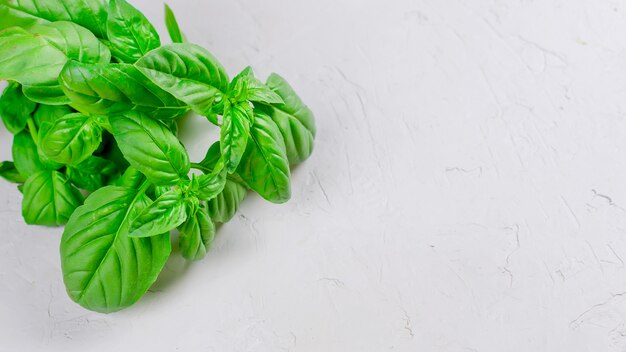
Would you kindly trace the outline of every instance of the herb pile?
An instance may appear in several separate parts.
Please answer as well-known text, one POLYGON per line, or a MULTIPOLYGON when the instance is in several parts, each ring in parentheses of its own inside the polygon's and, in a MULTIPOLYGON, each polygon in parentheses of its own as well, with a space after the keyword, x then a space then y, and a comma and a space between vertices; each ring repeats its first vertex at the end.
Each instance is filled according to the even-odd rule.
POLYGON ((60 245, 63 276, 69 296, 83 307, 100 312, 115 312, 136 303, 155 281, 171 253, 170 231, 179 230, 179 250, 185 258, 194 261, 204 258, 214 239, 217 224, 229 222, 250 189, 272 203, 285 203, 290 197, 290 167, 308 159, 313 149, 315 126, 313 115, 283 78, 273 73, 263 84, 248 67, 231 80, 222 65, 204 48, 186 42, 171 10, 166 5, 166 24, 173 44, 162 44, 159 35, 145 16, 125 0, 0 0, 0 79, 10 82, 0 98, 0 116, 5 126, 14 136, 12 151, 13 160, 0 163, 0 176, 17 184, 23 194, 22 213, 27 224, 51 226, 66 225, 60 245), (203 116, 220 129, 220 139, 211 146, 203 160, 191 162, 186 150, 177 137, 177 119, 190 112, 203 116))

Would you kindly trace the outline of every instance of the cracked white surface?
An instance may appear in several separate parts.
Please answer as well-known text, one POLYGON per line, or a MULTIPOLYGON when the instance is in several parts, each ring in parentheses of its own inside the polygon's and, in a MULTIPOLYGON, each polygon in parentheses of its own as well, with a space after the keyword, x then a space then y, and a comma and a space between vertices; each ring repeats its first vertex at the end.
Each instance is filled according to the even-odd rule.
MULTIPOLYGON (((205 261, 187 266, 176 253, 153 291, 133 308, 110 316, 87 312, 71 302, 63 290, 57 249, 61 230, 26 226, 20 216, 21 196, 13 186, 0 182, 3 239, 0 243, 0 351, 121 351, 137 349, 156 351, 439 351, 451 352, 554 351, 583 352, 626 351, 626 5, 619 1, 486 1, 434 0, 346 1, 181 1, 170 1, 190 39, 209 48, 233 74, 250 63, 262 77, 275 70, 288 79, 317 115, 319 131, 315 155, 293 173, 293 201, 279 207, 250 196, 233 222, 221 228, 215 247, 205 261)), ((210 141, 196 130, 185 134, 187 144, 197 158, 210 141)), ((147 0, 134 2, 163 29, 161 7, 147 0)), ((2 129, 0 156, 10 158, 10 136, 2 129)))

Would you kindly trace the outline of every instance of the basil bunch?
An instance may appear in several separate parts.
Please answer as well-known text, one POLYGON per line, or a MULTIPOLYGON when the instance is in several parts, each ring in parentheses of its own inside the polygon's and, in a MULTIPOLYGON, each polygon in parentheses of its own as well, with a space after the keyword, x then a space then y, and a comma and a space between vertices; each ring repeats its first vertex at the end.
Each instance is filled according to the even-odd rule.
POLYGON ((312 154, 316 127, 312 113, 283 78, 273 73, 263 84, 248 67, 231 80, 222 65, 204 48, 186 42, 171 10, 166 5, 166 24, 173 44, 162 44, 159 35, 145 16, 125 0, 1 0, 0 7, 0 79, 10 81, 0 98, 0 118, 14 137, 12 152, 14 160, 0 163, 0 176, 17 184, 24 196, 22 214, 28 224, 55 226, 67 224, 60 245, 63 276, 70 297, 85 308, 101 312, 112 312, 128 307, 140 299, 157 278, 171 252, 170 232, 176 228, 180 232, 179 245, 183 256, 191 261, 203 258, 213 243, 217 223, 225 223, 232 218, 249 190, 253 190, 270 202, 283 203, 290 198, 290 167, 302 162, 312 154), (220 128, 220 140, 215 142, 201 161, 191 162, 186 150, 177 137, 177 119, 190 111, 203 116, 220 128))

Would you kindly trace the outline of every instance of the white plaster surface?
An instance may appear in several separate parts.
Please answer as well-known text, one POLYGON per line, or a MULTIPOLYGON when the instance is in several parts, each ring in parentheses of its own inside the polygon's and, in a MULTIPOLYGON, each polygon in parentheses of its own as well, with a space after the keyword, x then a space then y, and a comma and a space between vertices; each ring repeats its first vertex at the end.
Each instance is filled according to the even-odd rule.
MULTIPOLYGON (((443 351, 447 352, 558 351, 577 352, 626 351, 626 2, 598 0, 421 0, 267 1, 171 0, 189 39, 210 49, 233 75, 250 63, 261 77, 275 70, 287 78, 316 113, 319 129, 315 155, 293 173, 293 199, 286 205, 271 205, 254 196, 249 197, 236 218, 220 230, 214 249, 203 262, 187 266, 176 252, 156 285, 139 304, 118 314, 104 315, 88 312, 71 302, 64 291, 59 264, 58 243, 62 230, 26 226, 20 215, 21 196, 14 186, 0 181, 2 237, 0 244, 0 351, 338 351, 443 351)), ((207 126, 198 119, 186 122, 185 143, 198 158, 215 134, 194 126, 207 126)), ((160 1, 133 1, 164 32, 160 1)), ((10 158, 10 137, 4 129, 0 133, 0 157, 10 158)))

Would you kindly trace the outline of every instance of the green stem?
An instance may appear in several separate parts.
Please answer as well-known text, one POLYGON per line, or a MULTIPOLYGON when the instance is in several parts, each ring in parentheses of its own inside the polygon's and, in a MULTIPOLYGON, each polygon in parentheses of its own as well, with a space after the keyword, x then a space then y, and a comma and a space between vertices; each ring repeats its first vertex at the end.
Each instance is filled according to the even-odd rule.
POLYGON ((207 174, 212 172, 213 170, 202 165, 198 163, 190 163, 191 167, 197 170, 202 171, 202 172, 207 174))
POLYGON ((34 122, 32 118, 28 118, 27 123, 28 128, 32 138, 36 145, 39 145, 39 140, 37 127, 36 127, 34 122))

